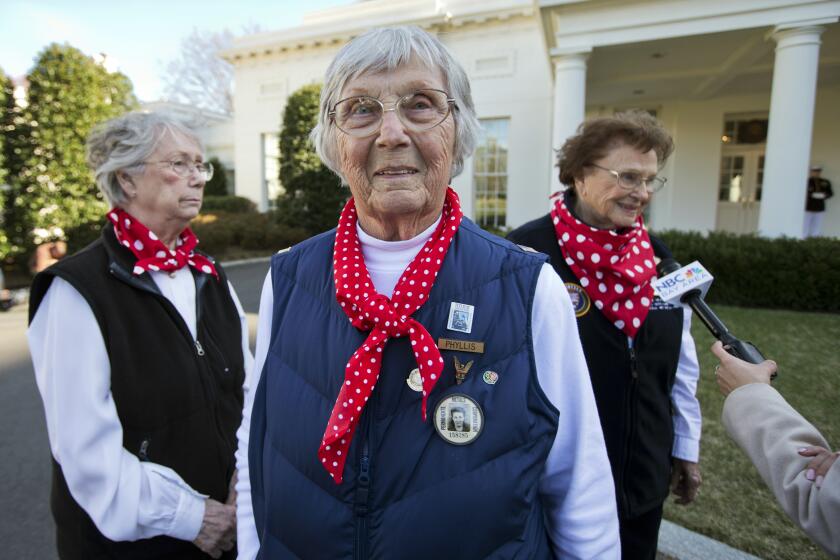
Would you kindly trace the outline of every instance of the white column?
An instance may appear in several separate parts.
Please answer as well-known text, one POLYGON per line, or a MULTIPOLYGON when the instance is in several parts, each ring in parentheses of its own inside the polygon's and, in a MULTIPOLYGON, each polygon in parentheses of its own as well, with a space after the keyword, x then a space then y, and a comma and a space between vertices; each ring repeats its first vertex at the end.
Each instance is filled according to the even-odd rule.
POLYGON ((777 44, 775 58, 762 196, 758 228, 761 235, 771 237, 802 237, 806 189, 811 148, 820 38, 824 28, 817 26, 808 26, 786 29, 776 29, 772 35, 777 44))
POLYGON ((585 89, 588 52, 577 52, 558 56, 554 58, 554 95, 551 167, 550 174, 551 180, 550 184, 551 194, 561 188, 558 177, 558 170, 555 166, 556 160, 556 151, 562 146, 566 139, 574 134, 577 128, 584 118, 585 110, 585 89))

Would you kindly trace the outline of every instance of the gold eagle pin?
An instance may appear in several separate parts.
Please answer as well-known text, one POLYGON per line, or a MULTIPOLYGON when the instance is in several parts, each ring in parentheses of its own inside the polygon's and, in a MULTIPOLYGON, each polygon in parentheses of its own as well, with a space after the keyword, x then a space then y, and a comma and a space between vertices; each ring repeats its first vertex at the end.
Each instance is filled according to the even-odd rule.
POLYGON ((464 364, 460 362, 457 356, 453 356, 454 360, 454 365, 456 372, 456 382, 458 385, 462 384, 474 362, 473 360, 470 361, 464 364))

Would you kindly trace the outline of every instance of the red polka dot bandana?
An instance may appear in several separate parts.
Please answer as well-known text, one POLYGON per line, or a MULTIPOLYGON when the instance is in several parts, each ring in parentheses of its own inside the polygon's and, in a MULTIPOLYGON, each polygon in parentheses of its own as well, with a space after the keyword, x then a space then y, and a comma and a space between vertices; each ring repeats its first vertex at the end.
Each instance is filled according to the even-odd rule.
POLYGON ((351 441, 365 405, 371 395, 380 373, 382 354, 389 338, 409 337, 422 380, 422 418, 426 420, 427 399, 443 371, 443 359, 431 336, 424 326, 410 316, 425 303, 454 236, 460 225, 463 215, 457 194, 448 187, 441 221, 432 236, 402 274, 390 299, 376 291, 364 261, 357 230, 357 215, 354 200, 350 199, 342 211, 337 229, 334 247, 334 278, 337 300, 353 326, 362 331, 369 331, 368 337, 350 358, 346 366, 343 384, 332 411, 318 454, 323 465, 337 484, 342 483, 344 466, 351 441))
POLYGON ((181 269, 187 264, 200 271, 209 274, 213 274, 218 281, 218 274, 212 262, 204 256, 194 253, 194 249, 198 243, 198 239, 189 227, 185 228, 178 237, 175 249, 171 250, 150 230, 138 220, 121 208, 114 208, 108 212, 107 217, 113 224, 116 237, 118 242, 130 250, 138 259, 134 266, 133 274, 139 275, 147 271, 173 271, 181 269))
POLYGON ((654 254, 641 215, 633 227, 621 233, 615 231, 595 228, 585 224, 571 214, 562 196, 557 196, 551 215, 561 252, 565 260, 596 307, 618 328, 633 338, 645 320, 654 296, 651 282, 656 276, 654 254))

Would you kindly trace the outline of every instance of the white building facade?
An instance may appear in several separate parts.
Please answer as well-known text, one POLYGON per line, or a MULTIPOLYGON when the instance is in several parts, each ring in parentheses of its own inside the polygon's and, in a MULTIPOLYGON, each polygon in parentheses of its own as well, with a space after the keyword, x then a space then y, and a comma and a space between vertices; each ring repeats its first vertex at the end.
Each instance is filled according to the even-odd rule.
MULTIPOLYGON (((224 56, 236 66, 234 141, 237 194, 249 197, 266 210, 281 188, 277 181, 277 138, 286 97, 302 85, 321 81, 327 66, 343 43, 374 26, 415 24, 437 35, 467 70, 483 132, 479 147, 454 182, 466 213, 481 224, 512 228, 547 212, 549 195, 559 188, 553 153, 585 118, 637 107, 654 112, 674 137, 677 149, 662 171, 669 184, 652 199, 648 222, 653 228, 801 236, 809 165, 822 164, 824 177, 840 187, 840 0, 704 0, 370 0, 310 14, 299 27, 243 37, 224 56)), ((828 203, 822 234, 840 237, 840 195, 828 203)))

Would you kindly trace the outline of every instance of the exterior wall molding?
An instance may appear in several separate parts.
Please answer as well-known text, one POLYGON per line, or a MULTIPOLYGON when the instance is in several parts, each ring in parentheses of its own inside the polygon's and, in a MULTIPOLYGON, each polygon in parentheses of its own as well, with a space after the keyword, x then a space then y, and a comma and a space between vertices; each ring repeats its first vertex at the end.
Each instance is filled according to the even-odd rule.
POLYGON ((801 27, 803 22, 831 23, 840 19, 840 0, 816 0, 793 3, 780 0, 741 0, 734 2, 723 0, 707 0, 703 2, 692 0, 672 0, 657 2, 558 2, 554 0, 541 0, 540 5, 549 53, 553 56, 575 51, 585 46, 594 47, 632 43, 761 27, 789 26, 801 27))
POLYGON ((487 0, 480 2, 468 0, 372 0, 314 13, 305 19, 302 26, 248 36, 236 40, 234 46, 222 52, 222 57, 234 64, 321 47, 335 47, 343 44, 373 27, 404 25, 416 25, 433 33, 444 32, 472 24, 484 25, 498 23, 521 17, 533 18, 538 13, 531 0, 487 0))

